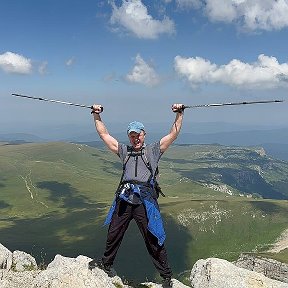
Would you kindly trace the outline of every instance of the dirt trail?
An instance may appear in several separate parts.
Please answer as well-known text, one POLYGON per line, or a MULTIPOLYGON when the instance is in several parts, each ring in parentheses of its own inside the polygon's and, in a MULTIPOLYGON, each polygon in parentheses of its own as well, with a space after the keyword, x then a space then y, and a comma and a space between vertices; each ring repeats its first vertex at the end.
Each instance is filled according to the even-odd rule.
POLYGON ((288 229, 286 229, 277 240, 273 245, 273 247, 272 248, 268 250, 268 252, 277 253, 278 253, 283 250, 287 248, 288 248, 288 229))

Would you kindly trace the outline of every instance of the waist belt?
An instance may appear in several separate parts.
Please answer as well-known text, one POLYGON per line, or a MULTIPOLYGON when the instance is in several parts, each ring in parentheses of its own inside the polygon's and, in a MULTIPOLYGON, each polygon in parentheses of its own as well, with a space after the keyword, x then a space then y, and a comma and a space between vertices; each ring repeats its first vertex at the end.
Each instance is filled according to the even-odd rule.
POLYGON ((117 191, 117 196, 121 199, 133 205, 137 205, 142 204, 140 188, 141 188, 138 184, 134 184, 130 182, 121 183, 119 191, 117 191))

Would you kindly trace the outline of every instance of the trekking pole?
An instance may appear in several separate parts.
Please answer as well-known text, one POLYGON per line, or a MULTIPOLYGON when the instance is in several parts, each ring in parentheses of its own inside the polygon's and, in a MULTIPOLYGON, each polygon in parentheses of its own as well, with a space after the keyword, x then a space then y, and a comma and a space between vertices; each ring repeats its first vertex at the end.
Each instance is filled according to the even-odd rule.
MULTIPOLYGON (((50 99, 39 97, 35 97, 24 95, 12 93, 12 96, 20 97, 25 98, 36 100, 44 101, 49 102, 61 104, 63 104, 67 105, 80 107, 85 108, 93 109, 93 106, 89 106, 87 105, 74 103, 62 101, 58 100, 50 99)), ((101 112, 103 111, 103 107, 101 107, 101 112)), ((93 112, 92 110, 91 114, 93 112)))
POLYGON ((189 106, 183 105, 183 108, 181 109, 191 108, 195 108, 212 107, 230 106, 242 105, 257 104, 278 103, 284 102, 284 100, 283 100, 263 100, 259 101, 251 101, 237 102, 223 103, 209 104, 195 105, 189 106))

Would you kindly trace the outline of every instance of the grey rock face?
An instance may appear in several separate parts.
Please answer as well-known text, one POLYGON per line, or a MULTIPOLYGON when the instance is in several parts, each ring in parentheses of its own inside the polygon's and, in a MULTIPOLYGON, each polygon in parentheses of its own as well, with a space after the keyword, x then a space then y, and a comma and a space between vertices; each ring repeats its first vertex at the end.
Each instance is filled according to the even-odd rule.
MULTIPOLYGON (((11 252, 0 243, 0 288, 97 288, 103 288, 101 287, 112 288, 118 287, 125 288, 131 288, 131 286, 125 285, 119 276, 111 278, 102 270, 96 267, 92 270, 88 270, 88 262, 93 259, 81 255, 76 258, 72 258, 56 255, 53 261, 49 264, 45 270, 39 270, 35 260, 32 256, 24 252, 18 251, 11 252)), ((262 274, 239 267, 225 260, 214 258, 209 258, 205 260, 198 260, 193 267, 190 278, 191 286, 195 288, 288 288, 288 284, 268 278, 262 274)), ((187 288, 187 286, 173 278, 173 288, 187 288)), ((142 287, 157 288, 161 288, 162 285, 150 282, 148 283, 143 283, 142 287)), ((252 266, 247 264, 246 267, 252 266)), ((240 261, 239 263, 245 263, 240 261)))
POLYGON ((88 263, 91 259, 84 256, 79 256, 76 258, 72 258, 64 257, 60 255, 56 255, 54 260, 49 264, 46 270, 21 271, 16 272, 12 270, 8 270, 4 269, 0 270, 0 287, 3 288, 77 288, 100 288, 105 287, 109 288, 122 287, 124 288, 129 286, 124 285, 121 279, 118 277, 109 278, 105 272, 95 267, 91 272, 88 268, 88 263))
POLYGON ((40 272, 39 270, 35 271, 13 272, 12 270, 0 270, 0 287, 3 288, 32 288, 34 279, 40 272))
POLYGON ((288 288, 288 284, 268 278, 262 274, 244 269, 245 268, 240 268, 229 262, 228 261, 216 258, 209 258, 205 260, 202 259, 197 261, 194 265, 190 275, 191 285, 194 288, 269 288, 288 288))
POLYGON ((0 243, 0 269, 10 269, 12 265, 12 252, 5 247, 0 243))
POLYGON ((239 258, 235 263, 236 266, 243 268, 260 273, 264 275, 269 278, 287 283, 288 283, 288 264, 283 263, 272 259, 255 257, 256 256, 246 254, 242 254, 239 258))
POLYGON ((91 271, 88 268, 88 262, 93 259, 81 255, 76 258, 72 258, 64 257, 60 255, 56 255, 53 261, 48 265, 47 269, 38 274, 33 283, 35 288, 58 288, 62 287, 77 288, 103 288, 101 287, 114 288, 117 284, 121 287, 129 287, 124 285, 121 278, 117 277, 109 278, 105 272, 97 268, 96 268, 91 271))

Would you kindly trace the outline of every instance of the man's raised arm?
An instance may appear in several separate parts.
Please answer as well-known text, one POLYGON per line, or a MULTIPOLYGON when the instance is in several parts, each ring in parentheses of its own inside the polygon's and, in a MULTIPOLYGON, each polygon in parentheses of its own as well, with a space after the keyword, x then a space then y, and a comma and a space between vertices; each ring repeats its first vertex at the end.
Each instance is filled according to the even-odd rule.
POLYGON ((100 116, 100 114, 103 110, 103 108, 101 105, 97 105, 95 103, 92 107, 93 110, 92 111, 94 117, 94 121, 97 133, 99 134, 99 136, 110 150, 115 153, 117 154, 118 152, 118 142, 115 138, 110 135, 102 120, 100 116))
POLYGON ((172 107, 172 111, 177 113, 176 114, 175 120, 168 135, 164 136, 160 141, 160 148, 161 152, 162 152, 166 151, 171 144, 175 141, 179 134, 182 126, 183 119, 184 113, 183 104, 173 104, 172 107))

